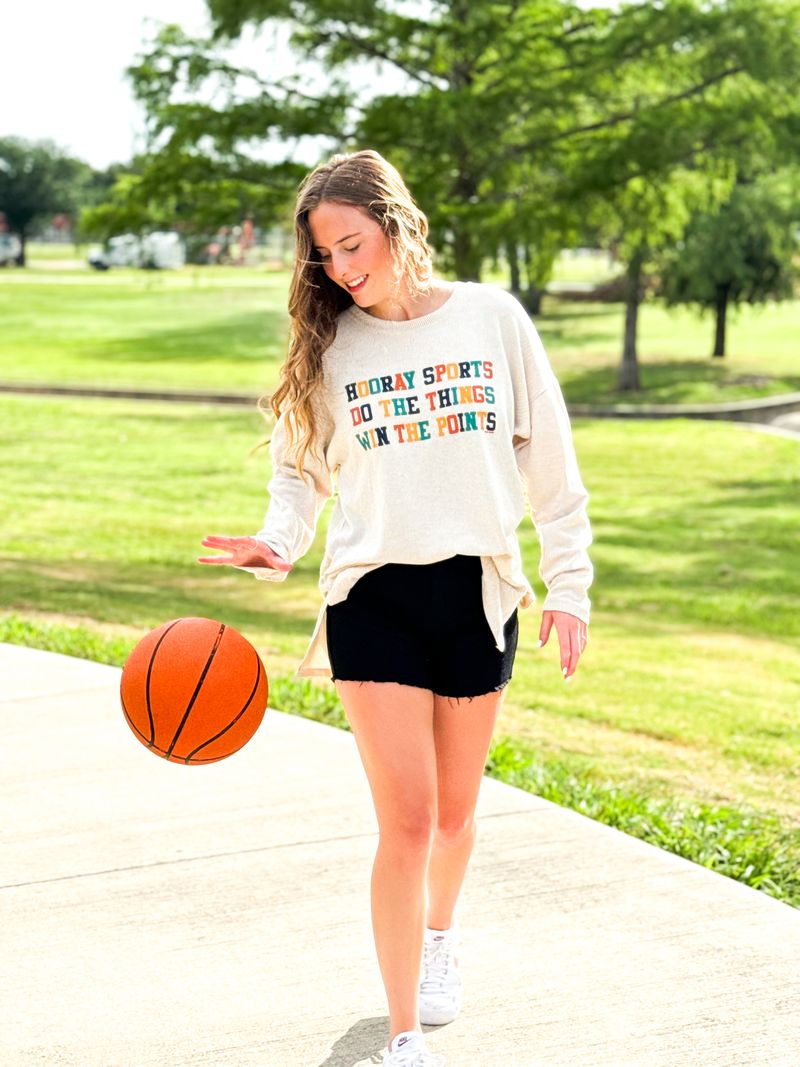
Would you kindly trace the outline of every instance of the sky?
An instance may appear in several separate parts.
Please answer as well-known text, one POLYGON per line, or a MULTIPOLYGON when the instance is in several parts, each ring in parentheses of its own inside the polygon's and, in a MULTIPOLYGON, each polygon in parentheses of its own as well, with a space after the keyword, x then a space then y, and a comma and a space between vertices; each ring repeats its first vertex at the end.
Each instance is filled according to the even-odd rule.
MULTIPOLYGON (((68 3, 21 3, 7 6, 3 16, 4 46, 0 69, 0 136, 16 135, 32 140, 49 138, 65 151, 100 169, 114 162, 127 162, 135 152, 143 149, 144 115, 123 72, 155 32, 157 22, 177 22, 188 33, 201 35, 209 28, 205 0, 72 0, 68 3)), ((289 72, 291 59, 285 49, 273 46, 271 36, 249 34, 230 54, 237 61, 265 71, 265 55, 270 54, 269 72, 276 77, 289 72), (282 69, 276 56, 286 55, 282 69)), ((293 160, 313 164, 323 150, 310 138, 290 152, 293 160)), ((391 69, 379 79, 380 88, 391 91, 404 84, 391 69)), ((263 152, 265 159, 287 159, 286 147, 277 144, 263 152)), ((593 0, 592 6, 612 6, 602 0, 593 0)), ((408 0, 404 8, 419 6, 408 0)))
MULTIPOLYGON (((0 63, 0 136, 20 136, 30 140, 52 139, 60 148, 99 169, 113 162, 127 162, 135 152, 144 149, 144 113, 124 72, 155 34, 158 23, 176 22, 189 34, 202 35, 209 29, 205 0, 73 0, 65 4, 49 3, 44 17, 41 4, 24 2, 8 8, 3 15, 4 39, 7 43, 0 63)), ((270 55, 269 72, 278 78, 291 70, 291 54, 279 45, 286 32, 278 34, 276 49, 273 31, 265 31, 259 37, 250 31, 228 55, 245 65, 266 71, 266 55, 270 55)), ((312 138, 292 157, 301 161, 310 152, 309 162, 316 162, 312 138)), ((276 159, 286 158, 286 147, 280 145, 259 155, 276 159)))
POLYGON ((63 149, 97 167, 130 160, 143 127, 141 113, 122 71, 133 61, 148 32, 147 16, 166 22, 178 22, 191 33, 206 28, 206 9, 203 0, 122 0, 117 4, 102 0, 72 0, 68 3, 47 3, 45 16, 42 3, 21 3, 8 6, 3 15, 5 45, 0 70, 0 136, 17 135, 32 140, 51 138, 63 149))

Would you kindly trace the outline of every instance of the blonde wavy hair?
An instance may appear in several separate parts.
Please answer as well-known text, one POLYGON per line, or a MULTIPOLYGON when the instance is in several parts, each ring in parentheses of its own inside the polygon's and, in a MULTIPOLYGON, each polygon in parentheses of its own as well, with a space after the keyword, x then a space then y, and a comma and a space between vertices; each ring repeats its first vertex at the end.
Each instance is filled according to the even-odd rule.
POLYGON ((398 171, 376 151, 370 149, 348 153, 338 153, 309 173, 299 187, 294 211, 295 259, 288 304, 290 318, 289 351, 280 373, 280 383, 271 396, 259 397, 258 409, 268 421, 267 404, 276 420, 286 408, 292 413, 286 421, 290 447, 296 448, 295 466, 302 479, 304 462, 309 447, 316 451, 315 428, 324 412, 318 407, 318 389, 322 381, 323 355, 335 338, 338 315, 355 302, 348 292, 329 279, 315 251, 307 215, 325 201, 362 208, 378 223, 388 239, 398 285, 404 276, 411 294, 423 294, 431 285, 434 250, 427 244, 428 220, 415 202, 398 171))

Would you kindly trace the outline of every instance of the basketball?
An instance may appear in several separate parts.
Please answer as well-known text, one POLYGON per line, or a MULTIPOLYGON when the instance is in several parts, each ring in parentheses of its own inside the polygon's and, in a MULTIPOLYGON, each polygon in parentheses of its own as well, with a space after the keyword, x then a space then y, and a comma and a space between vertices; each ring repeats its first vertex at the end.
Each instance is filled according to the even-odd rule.
POLYGON ((265 714, 268 696, 268 677, 256 649, 234 628, 205 617, 186 617, 165 622, 143 637, 128 656, 121 675, 120 696, 124 716, 135 736, 151 751, 169 761, 195 765, 220 761, 242 748, 256 731, 265 714))

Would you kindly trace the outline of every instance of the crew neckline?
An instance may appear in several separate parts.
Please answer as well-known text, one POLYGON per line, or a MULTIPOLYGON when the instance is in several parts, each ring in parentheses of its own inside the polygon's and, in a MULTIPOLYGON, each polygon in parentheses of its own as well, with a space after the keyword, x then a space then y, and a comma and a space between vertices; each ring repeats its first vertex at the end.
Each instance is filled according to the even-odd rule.
POLYGON ((414 329, 443 317, 447 312, 453 310, 453 306, 464 291, 468 283, 456 279, 453 283, 453 288, 446 301, 434 310, 423 315, 404 320, 394 320, 381 318, 373 315, 361 308, 354 302, 350 310, 351 315, 354 321, 372 328, 392 332, 414 329))

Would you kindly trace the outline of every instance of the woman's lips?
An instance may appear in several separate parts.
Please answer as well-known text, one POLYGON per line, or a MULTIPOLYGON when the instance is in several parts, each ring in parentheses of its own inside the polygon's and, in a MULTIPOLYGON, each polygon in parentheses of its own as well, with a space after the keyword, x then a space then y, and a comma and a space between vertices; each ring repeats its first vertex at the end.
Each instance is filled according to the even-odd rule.
POLYGON ((359 292, 364 286, 369 276, 365 276, 363 281, 359 285, 352 288, 348 284, 348 291, 352 293, 359 292))

